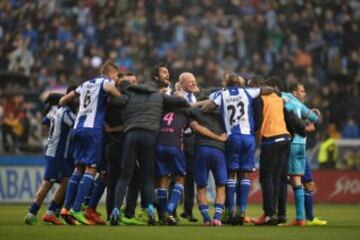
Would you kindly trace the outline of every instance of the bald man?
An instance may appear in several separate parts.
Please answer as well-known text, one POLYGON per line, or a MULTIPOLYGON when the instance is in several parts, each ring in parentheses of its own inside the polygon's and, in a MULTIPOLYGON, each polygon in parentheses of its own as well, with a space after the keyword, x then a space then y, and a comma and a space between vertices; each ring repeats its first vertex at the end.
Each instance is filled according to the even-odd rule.
MULTIPOLYGON (((186 161, 186 174, 184 188, 184 211, 180 216, 187 219, 191 222, 197 222, 197 219, 193 217, 192 211, 194 203, 194 179, 192 165, 192 161, 194 156, 195 150, 195 137, 193 133, 190 128, 185 130, 184 146, 186 161)), ((179 75, 178 85, 180 94, 189 102, 187 103, 193 104, 197 102, 196 98, 195 93, 199 92, 199 88, 197 84, 195 76, 189 72, 184 72, 179 75)))
POLYGON ((198 92, 199 92, 199 88, 197 84, 195 76, 191 73, 189 72, 185 72, 179 75, 179 84, 183 95, 190 104, 196 102, 196 98, 194 94, 198 92))

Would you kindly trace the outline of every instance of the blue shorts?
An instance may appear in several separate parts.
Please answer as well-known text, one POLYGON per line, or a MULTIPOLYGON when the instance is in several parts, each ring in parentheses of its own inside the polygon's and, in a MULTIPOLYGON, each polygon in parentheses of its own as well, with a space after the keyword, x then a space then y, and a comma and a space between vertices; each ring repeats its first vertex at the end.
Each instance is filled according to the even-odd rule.
POLYGON ((210 169, 213 174, 215 180, 215 184, 218 186, 225 185, 227 180, 227 171, 224 152, 217 148, 204 146, 200 146, 196 148, 195 155, 193 163, 193 171, 194 177, 196 184, 200 187, 206 187, 208 183, 208 178, 210 169))
POLYGON ((52 182, 60 183, 62 178, 71 176, 73 169, 71 171, 67 162, 67 159, 55 157, 47 156, 45 156, 45 166, 43 179, 52 182))
POLYGON ((76 164, 87 165, 87 166, 96 167, 98 166, 101 157, 102 145, 102 130, 96 129, 86 129, 83 128, 79 129, 74 129, 74 151, 73 155, 76 164))
POLYGON ((310 165, 309 161, 306 158, 305 163, 305 172, 301 179, 302 181, 302 183, 311 182, 313 181, 312 171, 310 165))
POLYGON ((226 145, 226 159, 227 167, 229 171, 240 171, 251 172, 255 171, 255 162, 254 157, 256 148, 255 137, 251 135, 231 134, 228 139, 226 145))
POLYGON ((160 177, 167 176, 171 174, 173 175, 184 176, 186 175, 186 163, 185 156, 183 151, 176 147, 158 144, 155 146, 156 164, 155 173, 156 177, 160 177))
POLYGON ((306 151, 305 144, 291 144, 290 147, 289 167, 289 172, 288 170, 289 175, 304 175, 305 171, 306 153, 306 151))

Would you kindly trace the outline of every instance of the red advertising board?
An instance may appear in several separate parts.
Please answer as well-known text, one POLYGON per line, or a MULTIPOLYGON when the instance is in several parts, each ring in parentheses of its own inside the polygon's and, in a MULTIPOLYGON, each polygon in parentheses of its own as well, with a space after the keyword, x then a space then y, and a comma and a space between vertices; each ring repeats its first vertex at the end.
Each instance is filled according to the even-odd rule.
MULTIPOLYGON (((340 170, 342 171, 330 170, 313 170, 313 178, 315 182, 316 186, 315 195, 315 201, 321 203, 360 203, 360 171, 340 170)), ((261 203, 262 201, 261 188, 259 180, 259 173, 257 172, 251 175, 252 183, 252 187, 250 193, 250 202, 255 203, 261 203)), ((293 203, 293 195, 291 187, 289 185, 288 192, 288 201, 293 203)))

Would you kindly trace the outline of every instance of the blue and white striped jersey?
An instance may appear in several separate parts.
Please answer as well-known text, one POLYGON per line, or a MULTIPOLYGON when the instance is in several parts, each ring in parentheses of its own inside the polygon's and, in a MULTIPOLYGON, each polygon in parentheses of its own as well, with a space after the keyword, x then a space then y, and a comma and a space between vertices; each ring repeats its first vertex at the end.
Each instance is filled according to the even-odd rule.
POLYGON ((105 76, 100 76, 90 80, 86 81, 74 91, 80 96, 79 107, 79 111, 76 119, 74 128, 77 129, 83 128, 102 129, 104 120, 105 111, 105 107, 107 99, 107 95, 104 89, 104 84, 108 84, 115 85, 115 84, 112 80, 105 76))
POLYGON ((68 158, 68 151, 71 137, 72 133, 72 129, 76 117, 74 113, 70 109, 69 107, 65 106, 53 106, 49 112, 44 119, 43 122, 44 125, 50 125, 49 132, 47 142, 46 156, 62 158, 68 158))
POLYGON ((260 95, 260 88, 247 88, 229 87, 225 89, 214 94, 212 99, 215 104, 220 107, 221 113, 222 111, 223 120, 227 134, 243 134, 248 135, 253 134, 254 128, 254 124, 252 104, 253 99, 260 95))

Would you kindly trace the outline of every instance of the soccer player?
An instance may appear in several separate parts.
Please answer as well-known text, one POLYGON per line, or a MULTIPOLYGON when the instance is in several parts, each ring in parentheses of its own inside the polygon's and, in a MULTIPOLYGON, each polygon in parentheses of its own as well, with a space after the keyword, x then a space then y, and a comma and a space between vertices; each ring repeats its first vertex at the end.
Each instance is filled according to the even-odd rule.
POLYGON ((205 136, 196 131, 196 140, 195 142, 196 146, 195 155, 193 163, 193 168, 195 180, 197 187, 197 197, 200 211, 203 218, 204 225, 208 226, 212 225, 221 227, 222 223, 220 219, 224 210, 225 194, 225 186, 227 179, 227 173, 225 157, 224 153, 225 149, 226 133, 222 121, 220 112, 216 110, 207 114, 202 113, 200 109, 196 108, 192 111, 198 123, 192 123, 195 124, 200 124, 216 134, 223 136, 223 138, 213 139, 205 136), (213 220, 211 218, 208 211, 208 203, 206 193, 206 189, 208 182, 208 177, 211 170, 215 179, 216 191, 216 196, 214 208, 215 208, 213 220))
POLYGON ((80 86, 60 99, 60 105, 63 105, 75 98, 79 97, 80 102, 79 110, 74 127, 74 156, 76 167, 68 185, 65 204, 61 214, 66 217, 68 215, 72 216, 79 222, 85 224, 90 224, 80 210, 85 197, 92 186, 99 162, 102 149, 102 134, 104 123, 105 103, 106 105, 107 95, 120 96, 119 92, 114 85, 114 81, 117 77, 118 73, 117 68, 113 63, 107 62, 101 68, 101 75, 85 82, 80 86), (72 204, 72 209, 68 211, 71 206, 72 204))
MULTIPOLYGON (((106 224, 101 215, 96 209, 101 198, 107 186, 110 185, 110 188, 107 188, 107 195, 111 195, 107 198, 107 202, 111 206, 107 207, 109 217, 113 207, 114 189, 120 171, 119 167, 119 163, 121 155, 122 141, 121 110, 108 104, 107 103, 105 113, 105 121, 103 133, 103 145, 100 163, 97 168, 98 175, 88 196, 88 199, 84 213, 85 218, 90 222, 94 224, 98 224, 102 225, 106 224), (108 201, 112 198, 112 203, 108 201)), ((131 71, 120 76, 118 75, 114 81, 117 88, 120 92, 124 92, 126 88, 129 84, 137 84, 137 78, 131 71)))
POLYGON ((164 115, 160 124, 160 129, 155 148, 156 161, 155 162, 155 174, 158 183, 157 190, 159 220, 169 225, 176 225, 176 220, 172 214, 182 196, 184 188, 184 180, 186 173, 186 167, 185 156, 183 150, 183 133, 186 127, 190 124, 189 120, 185 115, 178 112, 166 112, 164 115), (172 189, 168 204, 168 196, 169 178, 170 174, 174 177, 175 183, 172 189))
MULTIPOLYGON (((58 225, 64 224, 58 217, 62 205, 64 200, 67 184, 73 168, 68 156, 68 152, 72 130, 75 118, 75 111, 74 107, 70 107, 71 103, 69 105, 60 107, 57 103, 52 106, 49 106, 47 115, 43 120, 43 124, 49 126, 49 131, 46 151, 45 156, 46 163, 43 180, 35 196, 34 200, 29 209, 28 213, 25 217, 25 223, 32 225, 36 223, 37 221, 36 215, 43 201, 55 182, 60 184, 59 188, 55 192, 52 200, 46 212, 43 216, 43 221, 58 225)), ((67 92, 71 91, 76 87, 68 87, 67 92)))
POLYGON ((227 192, 227 199, 231 216, 231 221, 234 225, 239 224, 243 224, 245 217, 248 196, 250 189, 250 183, 249 174, 255 170, 254 161, 254 155, 256 146, 253 127, 254 127, 252 104, 253 99, 261 94, 267 94, 275 91, 271 88, 264 87, 262 88, 243 88, 245 80, 236 74, 228 74, 225 79, 226 87, 220 94, 216 94, 212 102, 207 103, 202 107, 205 112, 210 111, 218 106, 222 113, 223 122, 228 136, 226 147, 226 158, 228 171, 227 192), (235 207, 234 196, 237 192, 237 209, 235 212, 235 207), (238 182, 236 185, 236 178, 238 182))
MULTIPOLYGON (((322 220, 314 216, 313 209, 314 200, 313 199, 313 193, 315 185, 312 176, 311 168, 306 155, 306 149, 305 151, 305 168, 304 175, 301 176, 301 181, 304 187, 304 201, 306 220, 306 225, 312 226, 313 225, 326 225, 327 221, 322 220)), ((301 84, 295 84, 291 87, 293 96, 303 103, 305 103, 306 92, 304 86, 301 84)), ((305 129, 306 133, 315 129, 314 124, 312 121, 305 129)), ((316 114, 316 116, 320 117, 320 113, 318 110, 314 109, 312 112, 316 114)))
MULTIPOLYGON (((290 223, 290 225, 299 226, 305 226, 304 191, 301 179, 305 172, 306 152, 306 137, 299 135, 301 134, 296 133, 294 138, 291 143, 290 149, 289 168, 289 174, 291 183, 293 187, 295 204, 296 212, 296 219, 290 223)), ((314 122, 318 122, 318 116, 313 112, 306 107, 303 103, 305 100, 306 93, 303 85, 298 83, 293 83, 289 89, 291 93, 282 93, 282 97, 285 99, 286 103, 285 107, 290 111, 294 112, 300 118, 314 122)))

